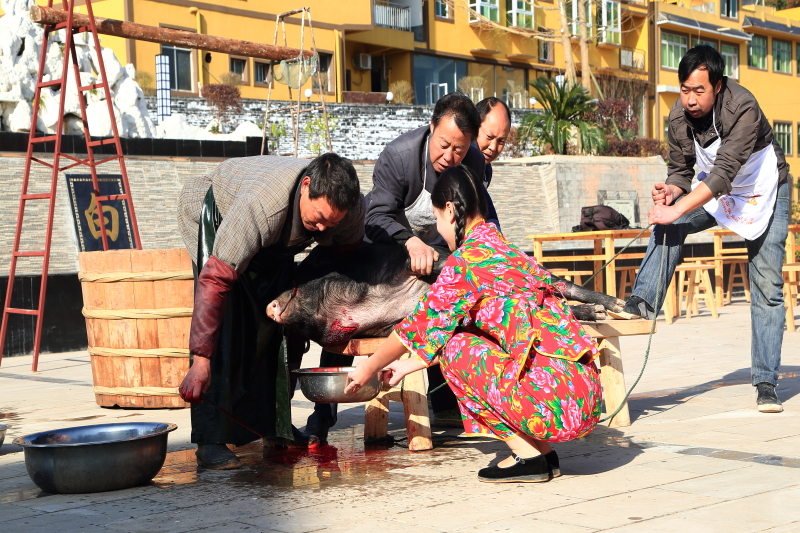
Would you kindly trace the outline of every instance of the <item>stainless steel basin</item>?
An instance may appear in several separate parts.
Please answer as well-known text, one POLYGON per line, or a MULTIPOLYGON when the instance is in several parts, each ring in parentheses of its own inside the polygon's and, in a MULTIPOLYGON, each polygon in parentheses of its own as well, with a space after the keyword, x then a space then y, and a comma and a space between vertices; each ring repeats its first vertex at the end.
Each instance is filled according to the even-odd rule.
POLYGON ((344 390, 347 383, 347 375, 356 368, 352 367, 329 367, 327 368, 309 368, 296 370, 301 389, 306 398, 312 402, 325 403, 351 403, 369 401, 376 397, 380 390, 380 383, 378 375, 356 392, 351 394, 345 394, 344 390))
POLYGON ((13 443, 23 447, 27 472, 35 484, 45 491, 52 493, 84 493, 117 490, 143 484, 152 479, 162 467, 166 457, 168 433, 178 428, 175 424, 159 423, 118 423, 75 427, 42 432, 16 438, 13 443))

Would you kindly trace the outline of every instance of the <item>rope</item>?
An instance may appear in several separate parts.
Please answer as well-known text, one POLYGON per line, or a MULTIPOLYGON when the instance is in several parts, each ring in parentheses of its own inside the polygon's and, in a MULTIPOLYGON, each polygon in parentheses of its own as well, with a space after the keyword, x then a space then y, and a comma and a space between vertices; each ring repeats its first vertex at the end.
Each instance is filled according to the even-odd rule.
POLYGON ((609 260, 603 265, 593 274, 586 281, 582 283, 581 287, 586 287, 589 282, 591 281, 622 253, 628 248, 645 232, 653 225, 649 225, 641 230, 643 231, 638 234, 626 245, 609 260))
POLYGON ((128 319, 162 319, 182 317, 191 317, 193 308, 174 308, 152 309, 124 309, 116 310, 90 309, 83 307, 82 312, 84 318, 113 320, 128 319))
POLYGON ((120 357, 149 358, 188 358, 190 354, 188 349, 176 348, 136 349, 122 349, 99 347, 88 347, 88 353, 93 356, 120 357))
POLYGON ((193 279, 193 273, 190 269, 181 271, 163 272, 134 272, 102 273, 88 273, 82 272, 78 274, 79 281, 84 282, 109 283, 127 281, 131 282, 146 281, 179 280, 186 280, 193 279))
MULTIPOLYGON (((598 424, 614 418, 626 404, 628 398, 641 379, 649 359, 649 355, 653 336, 655 329, 659 309, 654 309, 652 322, 648 339, 648 342, 642 367, 634 383, 629 389, 620 404, 614 412, 602 419, 598 421, 598 424)), ((663 276, 664 267, 666 256, 666 229, 664 227, 661 257, 659 269, 659 275, 657 284, 655 301, 659 302, 664 283, 663 276)))
POLYGON ((113 387, 93 386, 94 394, 107 395, 143 396, 179 396, 178 387, 113 387))

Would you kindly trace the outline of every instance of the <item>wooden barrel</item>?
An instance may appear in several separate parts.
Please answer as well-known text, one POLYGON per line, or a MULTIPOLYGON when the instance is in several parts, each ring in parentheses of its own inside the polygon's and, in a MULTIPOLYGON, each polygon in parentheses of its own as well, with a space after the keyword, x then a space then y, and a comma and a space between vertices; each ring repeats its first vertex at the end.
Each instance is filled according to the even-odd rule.
POLYGON ((189 406, 179 397, 178 388, 189 367, 189 336, 193 303, 193 281, 191 259, 184 249, 126 250, 79 253, 79 264, 85 316, 96 400, 99 405, 139 408, 181 408, 189 406))

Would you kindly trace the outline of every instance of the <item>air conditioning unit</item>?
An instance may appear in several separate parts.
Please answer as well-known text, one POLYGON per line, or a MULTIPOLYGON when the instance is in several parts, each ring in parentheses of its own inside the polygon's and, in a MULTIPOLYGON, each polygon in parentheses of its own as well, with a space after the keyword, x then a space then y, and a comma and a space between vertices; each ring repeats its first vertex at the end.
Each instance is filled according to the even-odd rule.
POLYGON ((372 66, 371 65, 371 55, 367 54, 359 53, 354 56, 354 64, 355 68, 362 70, 371 70, 372 66))

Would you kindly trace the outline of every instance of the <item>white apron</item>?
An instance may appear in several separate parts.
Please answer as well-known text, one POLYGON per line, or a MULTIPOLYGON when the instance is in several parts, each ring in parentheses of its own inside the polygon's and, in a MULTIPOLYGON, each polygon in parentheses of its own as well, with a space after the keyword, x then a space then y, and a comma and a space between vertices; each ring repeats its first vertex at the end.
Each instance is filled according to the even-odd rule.
POLYGON ((425 143, 423 165, 423 185, 421 193, 411 205, 404 209, 404 215, 409 224, 412 233, 419 238, 426 244, 430 244, 439 237, 430 194, 426 189, 428 154, 428 138, 425 143))
MULTIPOLYGON (((731 181, 732 189, 730 193, 717 199, 712 199, 703 206, 706 211, 716 219, 719 225, 728 229, 748 240, 755 240, 764 233, 774 210, 779 176, 777 165, 777 158, 773 145, 770 144, 761 150, 752 154, 740 168, 737 174, 731 181)), ((712 123, 718 138, 708 148, 701 148, 693 133, 696 155, 696 163, 701 171, 697 177, 701 183, 713 167, 721 142, 715 123, 715 115, 712 115, 712 123)), ((692 185, 693 190, 700 183, 692 185)))

